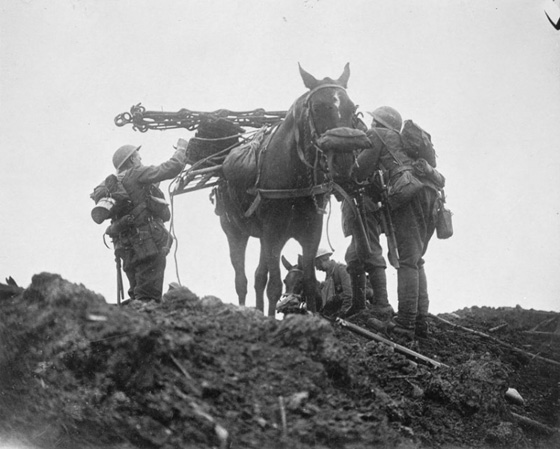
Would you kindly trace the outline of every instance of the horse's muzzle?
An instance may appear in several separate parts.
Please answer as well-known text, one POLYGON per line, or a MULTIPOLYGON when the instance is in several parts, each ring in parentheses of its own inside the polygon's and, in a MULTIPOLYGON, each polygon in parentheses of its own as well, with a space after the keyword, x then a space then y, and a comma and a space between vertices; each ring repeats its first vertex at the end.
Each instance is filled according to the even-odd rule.
POLYGON ((297 310, 301 308, 302 304, 306 304, 302 301, 302 295, 298 294, 291 293, 287 293, 282 295, 276 307, 276 311, 280 313, 288 313, 286 312, 297 310))

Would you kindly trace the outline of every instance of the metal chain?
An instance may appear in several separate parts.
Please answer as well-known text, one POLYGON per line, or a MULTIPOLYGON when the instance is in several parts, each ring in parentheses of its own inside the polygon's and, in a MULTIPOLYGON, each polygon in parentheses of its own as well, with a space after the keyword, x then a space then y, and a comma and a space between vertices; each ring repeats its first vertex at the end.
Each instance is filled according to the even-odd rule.
POLYGON ((117 126, 121 127, 131 123, 135 131, 145 132, 151 129, 161 130, 179 128, 184 128, 190 131, 196 130, 201 123, 213 119, 224 119, 246 127, 260 128, 267 125, 273 125, 281 122, 285 117, 288 111, 266 111, 263 109, 257 109, 250 111, 233 111, 225 109, 221 109, 211 112, 192 111, 187 109, 181 109, 177 112, 147 111, 140 103, 131 107, 130 112, 125 112, 120 114, 115 117, 114 121, 117 126))

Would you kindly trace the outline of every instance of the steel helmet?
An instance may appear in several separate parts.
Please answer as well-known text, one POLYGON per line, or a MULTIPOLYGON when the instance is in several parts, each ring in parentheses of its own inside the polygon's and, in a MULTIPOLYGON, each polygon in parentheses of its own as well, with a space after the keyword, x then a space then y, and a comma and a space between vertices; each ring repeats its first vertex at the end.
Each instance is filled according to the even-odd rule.
POLYGON ((372 116, 374 120, 378 122, 384 126, 395 131, 400 132, 403 123, 402 118, 399 112, 393 108, 388 106, 383 106, 376 109, 372 112, 367 112, 372 116))
POLYGON ((124 145, 119 147, 114 154, 112 159, 114 167, 119 170, 122 166, 135 152, 141 148, 141 146, 128 145, 124 145))
POLYGON ((317 251, 315 258, 319 258, 323 256, 329 256, 329 257, 334 253, 324 248, 319 248, 317 251))

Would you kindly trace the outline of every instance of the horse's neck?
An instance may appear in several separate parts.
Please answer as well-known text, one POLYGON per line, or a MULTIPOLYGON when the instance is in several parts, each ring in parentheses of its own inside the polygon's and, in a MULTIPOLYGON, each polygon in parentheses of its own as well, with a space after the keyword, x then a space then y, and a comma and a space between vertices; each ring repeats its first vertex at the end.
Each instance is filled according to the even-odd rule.
POLYGON ((306 125, 302 126, 296 118, 293 110, 291 109, 285 119, 273 135, 263 155, 263 160, 262 169, 260 177, 260 187, 266 189, 289 189, 309 187, 308 167, 301 160, 298 154, 298 145, 305 145, 306 136, 302 132, 306 125))

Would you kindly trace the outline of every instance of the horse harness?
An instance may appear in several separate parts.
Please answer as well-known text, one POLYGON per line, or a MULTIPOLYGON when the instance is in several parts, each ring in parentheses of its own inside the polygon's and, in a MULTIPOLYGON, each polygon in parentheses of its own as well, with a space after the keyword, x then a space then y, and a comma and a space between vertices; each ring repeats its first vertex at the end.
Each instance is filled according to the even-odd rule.
MULTIPOLYGON (((312 97, 317 92, 325 88, 334 88, 345 91, 345 88, 337 84, 324 84, 314 88, 307 93, 303 103, 303 110, 302 114, 304 118, 303 134, 303 139, 301 138, 299 125, 295 116, 296 108, 293 108, 292 112, 296 124, 295 129, 295 135, 297 154, 302 163, 308 168, 309 180, 310 187, 294 189, 261 189, 257 187, 260 175, 260 166, 258 176, 254 188, 249 189, 248 193, 256 195, 255 199, 249 208, 245 213, 245 217, 250 217, 256 210, 260 204, 262 198, 275 199, 283 199, 303 197, 312 197, 318 213, 325 213, 324 209, 317 204, 316 196, 332 192, 332 190, 343 191, 343 189, 335 183, 330 176, 328 170, 323 170, 328 179, 327 181, 320 184, 317 181, 317 174, 320 168, 320 160, 326 156, 316 141, 320 137, 317 131, 314 117, 310 106, 312 97), (310 148, 314 148, 316 152, 313 165, 306 159, 306 151, 310 148), (306 130, 305 123, 309 125, 309 146, 305 147, 306 130)), ((276 126, 267 141, 264 147, 263 152, 268 148, 268 144, 279 127, 276 126)), ((356 114, 354 114, 353 121, 358 120, 356 114)))

